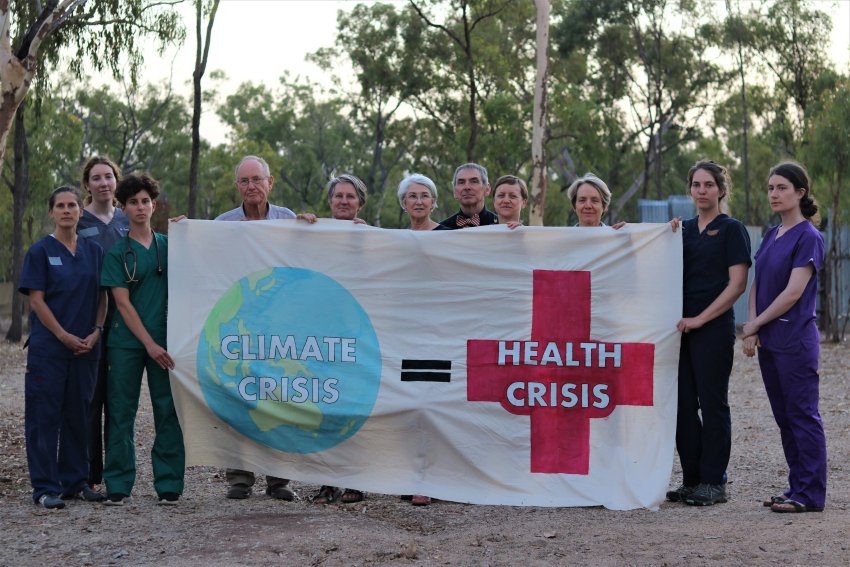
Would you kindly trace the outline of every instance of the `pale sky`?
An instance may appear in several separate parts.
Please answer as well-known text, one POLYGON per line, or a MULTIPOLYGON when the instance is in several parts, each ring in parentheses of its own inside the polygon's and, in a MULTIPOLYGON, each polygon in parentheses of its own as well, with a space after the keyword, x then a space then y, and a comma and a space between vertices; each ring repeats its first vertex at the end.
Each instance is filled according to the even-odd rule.
MULTIPOLYGON (((222 0, 216 18, 204 86, 209 86, 209 72, 219 69, 225 71, 230 82, 220 90, 222 97, 233 92, 238 84, 246 81, 263 82, 273 87, 286 70, 293 76, 309 76, 312 80, 327 85, 329 79, 315 66, 305 61, 305 55, 323 47, 330 47, 334 44, 337 10, 350 8, 360 2, 353 0, 222 0)), ((191 77, 195 57, 194 7, 188 2, 181 6, 188 35, 182 49, 172 48, 161 58, 151 49, 145 57, 145 68, 141 82, 156 82, 167 79, 171 75, 174 87, 188 96, 191 92, 191 77)), ((838 69, 848 73, 850 68, 850 0, 818 0, 819 7, 833 15, 833 29, 830 54, 838 69)), ((206 109, 202 124, 202 136, 214 143, 225 142, 225 130, 217 120, 212 109, 206 109)), ((383 0, 402 6, 405 0, 383 0)), ((719 8, 725 10, 723 1, 718 0, 719 8)))

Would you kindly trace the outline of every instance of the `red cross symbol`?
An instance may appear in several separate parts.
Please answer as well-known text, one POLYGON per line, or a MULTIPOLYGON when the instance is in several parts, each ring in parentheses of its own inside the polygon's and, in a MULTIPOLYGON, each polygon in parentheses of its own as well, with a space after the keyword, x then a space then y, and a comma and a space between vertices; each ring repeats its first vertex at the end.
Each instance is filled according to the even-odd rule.
POLYGON ((467 340, 467 396, 469 401, 499 402, 510 414, 530 416, 531 444, 531 472, 546 473, 589 474, 590 419, 605 418, 619 405, 649 406, 653 404, 654 343, 603 343, 590 340, 591 306, 590 272, 546 271, 536 269, 533 273, 533 313, 531 341, 467 340), (545 362, 541 357, 545 347, 554 348, 553 344, 559 348, 563 364, 551 363, 553 351, 545 362), (498 359, 506 350, 510 352, 501 366, 498 359), (566 386, 574 395, 564 395, 562 388, 566 386), (619 352, 618 366, 611 355, 619 352))

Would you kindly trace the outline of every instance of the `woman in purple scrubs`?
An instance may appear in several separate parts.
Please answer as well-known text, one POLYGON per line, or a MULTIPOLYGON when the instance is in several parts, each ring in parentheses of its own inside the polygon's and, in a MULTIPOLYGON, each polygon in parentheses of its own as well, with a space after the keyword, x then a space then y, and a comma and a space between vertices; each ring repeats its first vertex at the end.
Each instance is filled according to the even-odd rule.
POLYGON ((769 497, 764 503, 776 512, 821 512, 825 504, 827 472, 826 441, 818 406, 819 392, 818 360, 819 356, 819 337, 815 314, 818 272, 824 261, 824 239, 816 228, 818 207, 811 195, 810 179, 804 167, 788 161, 772 168, 768 180, 768 196, 771 209, 781 217, 781 224, 768 230, 756 255, 755 277, 749 297, 749 320, 744 326, 744 354, 753 357, 757 346, 759 363, 772 410, 780 431, 784 452, 789 469, 789 487, 782 495, 769 497))

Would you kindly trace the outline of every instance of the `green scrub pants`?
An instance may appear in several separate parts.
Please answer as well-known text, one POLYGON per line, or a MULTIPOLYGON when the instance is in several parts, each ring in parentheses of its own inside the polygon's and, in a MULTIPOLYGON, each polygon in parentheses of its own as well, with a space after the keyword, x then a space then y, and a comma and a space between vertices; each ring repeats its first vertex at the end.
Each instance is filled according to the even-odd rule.
POLYGON ((153 411, 155 430, 155 438, 151 453, 155 490, 159 496, 168 492, 182 494, 184 486, 185 454, 182 433, 173 401, 168 373, 149 357, 144 349, 109 347, 108 352, 109 367, 107 383, 109 420, 105 464, 103 476, 108 493, 130 495, 136 478, 136 462, 134 438, 134 425, 139 403, 143 370, 147 370, 147 379, 153 411))

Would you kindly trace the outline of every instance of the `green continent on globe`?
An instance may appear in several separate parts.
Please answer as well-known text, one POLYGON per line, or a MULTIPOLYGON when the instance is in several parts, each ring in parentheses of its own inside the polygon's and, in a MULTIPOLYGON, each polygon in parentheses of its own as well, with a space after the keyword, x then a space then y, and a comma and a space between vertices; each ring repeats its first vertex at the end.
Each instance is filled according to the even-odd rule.
MULTIPOLYGON (((269 400, 258 400, 255 408, 248 411, 251 419, 261 431, 269 431, 280 426, 289 425, 310 431, 320 429, 324 414, 318 405, 309 400, 301 403, 273 401, 269 400)), ((289 360, 274 360, 269 362, 269 366, 281 368, 281 375, 294 377, 300 375, 307 377, 311 376, 302 364, 289 360)), ((273 391, 278 400, 283 398, 280 385, 273 391)))

